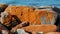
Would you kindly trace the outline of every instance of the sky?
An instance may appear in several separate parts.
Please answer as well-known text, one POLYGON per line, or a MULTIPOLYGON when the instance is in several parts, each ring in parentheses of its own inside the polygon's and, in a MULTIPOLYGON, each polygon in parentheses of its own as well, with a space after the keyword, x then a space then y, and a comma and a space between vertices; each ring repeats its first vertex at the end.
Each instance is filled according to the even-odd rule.
POLYGON ((6 4, 19 6, 21 5, 32 6, 55 6, 59 8, 60 8, 60 0, 0 0, 0 4, 6 4))

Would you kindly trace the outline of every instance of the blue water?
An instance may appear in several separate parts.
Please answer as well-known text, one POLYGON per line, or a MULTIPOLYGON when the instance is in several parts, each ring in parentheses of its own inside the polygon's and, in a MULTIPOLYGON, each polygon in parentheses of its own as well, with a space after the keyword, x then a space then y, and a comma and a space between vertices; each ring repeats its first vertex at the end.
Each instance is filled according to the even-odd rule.
POLYGON ((19 6, 20 5, 33 6, 55 6, 59 8, 60 8, 60 0, 0 0, 0 4, 6 4, 19 6))

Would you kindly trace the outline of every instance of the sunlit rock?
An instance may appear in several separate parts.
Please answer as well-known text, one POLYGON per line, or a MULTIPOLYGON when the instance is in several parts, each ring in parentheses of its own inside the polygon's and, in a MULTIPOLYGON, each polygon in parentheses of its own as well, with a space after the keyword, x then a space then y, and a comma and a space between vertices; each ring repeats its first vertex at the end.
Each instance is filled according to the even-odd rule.
POLYGON ((49 24, 45 25, 33 25, 25 27, 23 27, 23 29, 29 32, 43 32, 44 33, 49 32, 53 32, 57 30, 57 26, 49 24))
POLYGON ((49 33, 44 33, 47 34, 60 34, 60 32, 47 32, 49 33))

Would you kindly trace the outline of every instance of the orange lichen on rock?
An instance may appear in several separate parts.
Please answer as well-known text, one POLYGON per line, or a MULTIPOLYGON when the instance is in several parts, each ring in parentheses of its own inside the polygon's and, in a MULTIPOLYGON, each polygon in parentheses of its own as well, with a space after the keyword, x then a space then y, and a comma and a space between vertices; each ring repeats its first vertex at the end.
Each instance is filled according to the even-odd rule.
POLYGON ((45 24, 47 22, 45 22, 47 15, 47 10, 43 10, 43 9, 38 12, 39 14, 38 13, 41 24, 45 24))
MULTIPOLYGON (((28 6, 18 6, 16 7, 16 6, 9 6, 6 8, 5 12, 7 12, 9 14, 9 16, 11 16, 11 15, 16 15, 22 22, 27 21, 30 23, 30 25, 39 25, 39 24, 44 24, 45 22, 48 23, 49 20, 51 20, 54 21, 55 19, 54 19, 54 12, 50 12, 47 10, 42 9, 41 10, 39 9, 39 10, 36 10, 35 8, 32 7, 28 7, 28 6), (44 21, 44 23, 43 22, 44 21), (43 18, 43 19, 42 18, 43 18), (41 19, 42 19, 42 20, 41 19)), ((9 19, 7 21, 10 22, 8 21, 9 19)), ((49 24, 50 24, 50 21, 49 24)), ((10 18, 10 17, 9 17, 10 18)))
POLYGON ((24 30, 30 32, 44 32, 44 33, 48 32, 52 32, 57 30, 57 27, 54 25, 46 24, 48 25, 33 25, 25 27, 23 27, 24 30))
POLYGON ((56 13, 52 12, 48 12, 48 16, 50 19, 51 20, 55 20, 55 18, 54 18, 56 15, 56 13))
POLYGON ((21 15, 23 15, 22 12, 22 11, 24 7, 22 6, 18 6, 20 7, 16 7, 16 16, 22 21, 23 21, 22 18, 23 16, 21 15))
POLYGON ((36 14, 37 13, 34 12, 30 13, 29 17, 29 21, 32 26, 35 20, 36 22, 36 14))
POLYGON ((46 18, 46 20, 47 24, 49 20, 50 22, 50 24, 54 24, 55 21, 57 16, 57 13, 53 12, 48 12, 48 14, 46 18))
POLYGON ((42 18, 43 17, 47 16, 47 10, 42 10, 44 9, 40 10, 39 14, 42 18))
POLYGON ((22 11, 22 17, 23 21, 28 21, 28 15, 29 11, 28 13, 29 8, 28 7, 24 7, 22 11))
POLYGON ((16 13, 16 6, 8 6, 5 11, 12 15, 15 15, 16 13))
POLYGON ((54 12, 49 10, 40 9, 42 10, 37 11, 39 10, 35 10, 38 12, 38 16, 36 16, 40 18, 38 19, 40 20, 41 24, 54 24, 55 21, 57 16, 55 15, 58 15, 54 12))
POLYGON ((44 33, 47 34, 60 34, 60 32, 47 32, 49 33, 44 33))

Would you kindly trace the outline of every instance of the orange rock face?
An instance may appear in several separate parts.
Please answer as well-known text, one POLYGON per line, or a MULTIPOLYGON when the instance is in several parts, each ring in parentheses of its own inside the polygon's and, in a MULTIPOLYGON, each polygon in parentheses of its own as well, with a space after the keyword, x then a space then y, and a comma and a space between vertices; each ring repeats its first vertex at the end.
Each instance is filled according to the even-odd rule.
POLYGON ((43 33, 56 31, 57 29, 58 28, 54 25, 50 25, 49 24, 45 25, 33 25, 25 27, 22 28, 26 31, 33 32, 43 32, 43 33))
MULTIPOLYGON (((30 23, 30 25, 40 25, 40 24, 52 24, 52 22, 54 22, 55 21, 55 18, 54 17, 56 13, 53 12, 51 12, 47 10, 43 10, 43 9, 42 10, 34 10, 34 8, 33 7, 28 7, 28 6, 18 6, 17 8, 16 6, 9 6, 6 8, 5 12, 7 12, 9 17, 4 19, 6 19, 6 21, 3 22, 6 23, 6 25, 9 24, 9 21, 10 21, 11 15, 14 15, 17 16, 22 22, 27 21, 30 23), (49 21, 52 21, 52 22, 49 21), (9 18, 9 19, 8 19, 9 18)), ((54 23, 53 23, 54 24, 54 23)))
POLYGON ((48 34, 60 34, 60 32, 47 32, 49 33, 45 33, 48 34))
MULTIPOLYGON (((57 27, 55 25, 51 25, 54 24, 56 18, 56 16, 55 17, 56 13, 52 11, 48 10, 41 9, 41 10, 36 10, 36 9, 34 9, 34 7, 28 7, 28 6, 18 6, 17 8, 16 6, 8 6, 4 12, 7 12, 8 13, 8 16, 7 17, 4 17, 4 23, 6 26, 10 26, 11 25, 11 20, 14 21, 14 23, 12 22, 12 25, 15 24, 15 22, 18 23, 16 22, 19 19, 21 22, 19 22, 19 25, 16 24, 18 26, 12 27, 11 31, 14 31, 20 28, 23 28, 25 31, 32 32, 32 34, 33 34, 33 32, 44 32, 44 33, 47 33, 47 32, 53 32, 57 30, 57 27), (23 25, 20 24, 23 24, 25 21, 29 22, 29 26, 26 27, 22 27, 23 25), (15 20, 12 16, 16 16, 17 17, 15 20), (17 19, 18 18, 18 19, 17 19), (16 19, 17 19, 17 20, 16 19), (15 21, 16 20, 16 21, 15 21)), ((24 24, 25 25, 25 24, 24 24)))
MULTIPOLYGON (((22 7, 23 6, 15 7, 15 6, 9 6, 9 7, 7 7, 7 9, 5 10, 9 14, 10 17, 11 15, 16 15, 22 22, 26 21, 31 22, 30 20, 32 19, 33 17, 31 19, 29 15, 33 12, 33 8, 29 7, 26 6, 24 7, 24 6, 22 7)), ((36 18, 35 19, 33 19, 33 21, 36 20, 36 18)), ((33 13, 33 14, 35 14, 33 13)), ((33 15, 32 16, 33 16, 33 15)), ((35 16, 35 15, 34 15, 35 16)), ((6 21, 5 21, 6 22, 6 21)))

